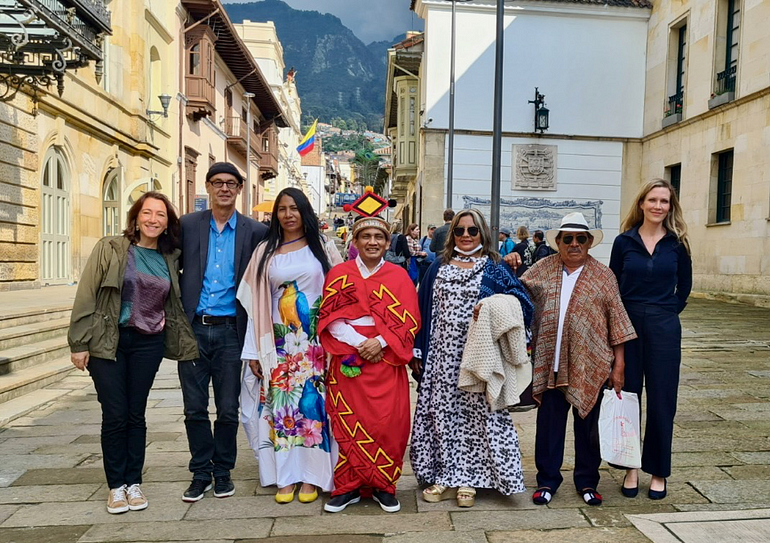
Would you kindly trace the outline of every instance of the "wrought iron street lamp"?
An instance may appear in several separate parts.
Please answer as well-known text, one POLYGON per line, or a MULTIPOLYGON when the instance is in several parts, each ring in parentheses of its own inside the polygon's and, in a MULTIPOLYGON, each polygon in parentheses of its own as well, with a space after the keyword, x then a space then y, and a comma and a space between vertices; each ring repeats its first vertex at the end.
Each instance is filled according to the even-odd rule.
POLYGON ((535 99, 527 102, 535 105, 534 119, 534 127, 535 131, 539 131, 542 133, 549 128, 549 111, 545 106, 545 95, 539 93, 538 87, 535 87, 535 99))

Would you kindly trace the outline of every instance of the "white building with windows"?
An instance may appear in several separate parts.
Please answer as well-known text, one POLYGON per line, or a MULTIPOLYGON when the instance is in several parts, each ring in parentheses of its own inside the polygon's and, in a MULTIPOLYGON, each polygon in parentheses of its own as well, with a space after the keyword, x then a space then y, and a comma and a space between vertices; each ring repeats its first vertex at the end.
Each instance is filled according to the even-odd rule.
MULTIPOLYGON (((650 4, 645 0, 592 1, 524 0, 505 3, 503 80, 504 84, 501 207, 501 225, 515 230, 520 225, 544 230, 558 225, 563 214, 581 210, 590 223, 606 231, 605 241, 591 253, 606 261, 621 218, 623 183, 638 181, 645 93, 646 46, 650 4), (544 133, 534 132, 534 88, 538 88, 550 113, 550 126, 544 133)), ((456 4, 456 86, 454 168, 451 208, 477 207, 490 216, 494 78, 495 74, 495 0, 479 0, 456 4)), ((413 216, 424 226, 441 223, 441 214, 446 205, 450 80, 451 0, 414 0, 412 7, 425 22, 424 51, 420 68, 420 113, 421 134, 417 197, 413 216)))

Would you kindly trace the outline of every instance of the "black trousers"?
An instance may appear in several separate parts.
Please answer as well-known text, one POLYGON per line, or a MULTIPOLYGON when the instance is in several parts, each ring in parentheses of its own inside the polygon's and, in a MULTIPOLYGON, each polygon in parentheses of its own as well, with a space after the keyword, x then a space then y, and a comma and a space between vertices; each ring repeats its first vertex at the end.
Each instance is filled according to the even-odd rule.
POLYGON ((625 344, 625 391, 637 393, 642 406, 642 389, 646 389, 646 420, 642 451, 642 470, 654 476, 669 477, 671 472, 671 456, 674 420, 676 411, 681 358, 681 326, 678 314, 673 310, 642 304, 627 304, 626 308, 638 338, 625 344))
POLYGON ((569 404, 563 392, 557 389, 549 389, 544 393, 537 413, 536 430, 535 457, 538 487, 549 487, 554 493, 564 481, 560 471, 563 462, 568 412, 572 409, 574 422, 575 448, 575 464, 573 476, 575 486, 578 491, 588 488, 597 488, 600 479, 599 468, 601 462, 598 431, 598 420, 601 401, 597 399, 596 403, 584 420, 579 416, 576 409, 569 404))
POLYGON ((236 324, 205 325, 195 320, 192 326, 197 338, 201 357, 194 361, 180 361, 177 366, 183 395, 186 430, 191 457, 189 467, 194 479, 210 480, 212 476, 229 476, 236 463, 237 449, 236 440, 239 422, 239 402, 242 362, 236 324), (213 386, 216 413, 213 434, 208 411, 210 382, 213 386))
POLYGON ((109 487, 113 489, 124 485, 141 484, 145 457, 146 437, 146 425, 145 414, 148 395, 164 354, 164 334, 144 335, 129 327, 120 328, 120 335, 115 361, 91 357, 87 367, 95 386, 102 411, 101 442, 104 469, 109 487))

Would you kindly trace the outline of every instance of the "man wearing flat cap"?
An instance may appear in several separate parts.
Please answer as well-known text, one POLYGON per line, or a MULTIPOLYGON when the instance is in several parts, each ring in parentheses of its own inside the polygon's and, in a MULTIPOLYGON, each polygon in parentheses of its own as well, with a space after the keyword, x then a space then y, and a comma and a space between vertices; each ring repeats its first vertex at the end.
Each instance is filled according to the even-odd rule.
POLYGON ((353 225, 353 242, 358 250, 358 256, 331 269, 326 278, 318 325, 322 346, 332 357, 328 368, 326 406, 334 436, 338 444, 340 459, 335 468, 333 498, 324 506, 327 512, 339 512, 364 497, 373 497, 385 512, 397 512, 401 507, 395 496, 395 485, 400 475, 410 427, 409 390, 406 366, 412 358, 415 336, 421 324, 416 291, 405 269, 383 260, 390 238, 388 223, 379 217, 364 217, 353 225))
POLYGON ((191 457, 189 468, 193 475, 192 482, 181 498, 187 502, 199 501, 214 483, 214 496, 224 498, 235 493, 230 474, 235 465, 241 370, 241 354, 248 320, 244 309, 236 299, 236 290, 255 248, 267 232, 267 227, 236 211, 236 200, 242 190, 244 180, 240 172, 233 164, 218 161, 207 171, 205 187, 209 197, 210 209, 181 216, 182 272, 180 285, 184 309, 198 340, 200 358, 193 361, 179 361, 178 368, 184 403, 185 424, 191 457), (210 383, 212 383, 217 413, 213 434, 208 412, 210 383))
POLYGON ((621 300, 616 279, 611 270, 588 254, 588 250, 601 242, 603 235, 600 229, 590 229, 582 212, 569 213, 562 219, 560 227, 545 232, 549 245, 558 248, 558 255, 538 261, 520 278, 530 294, 536 310, 532 325, 533 365, 533 397, 539 404, 536 428, 535 458, 538 488, 533 495, 534 504, 544 505, 550 502, 563 480, 560 470, 563 462, 567 418, 570 408, 573 412, 575 441, 575 464, 573 478, 577 492, 588 505, 601 505, 602 497, 598 492, 600 457, 598 434, 598 420, 601 390, 606 383, 619 393, 624 383, 624 343, 637 337, 621 300))

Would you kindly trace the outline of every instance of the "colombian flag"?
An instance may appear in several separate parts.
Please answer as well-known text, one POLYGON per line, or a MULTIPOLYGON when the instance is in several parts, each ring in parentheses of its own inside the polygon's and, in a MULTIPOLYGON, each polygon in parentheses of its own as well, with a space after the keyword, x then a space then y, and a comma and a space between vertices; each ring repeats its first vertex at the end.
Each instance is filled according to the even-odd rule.
POLYGON ((313 124, 304 137, 297 148, 297 150, 300 156, 304 156, 313 150, 315 143, 315 135, 316 131, 317 119, 316 119, 313 124))

